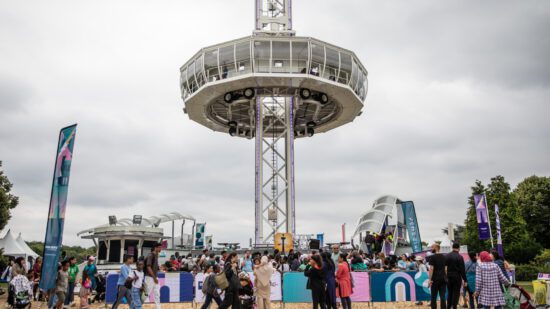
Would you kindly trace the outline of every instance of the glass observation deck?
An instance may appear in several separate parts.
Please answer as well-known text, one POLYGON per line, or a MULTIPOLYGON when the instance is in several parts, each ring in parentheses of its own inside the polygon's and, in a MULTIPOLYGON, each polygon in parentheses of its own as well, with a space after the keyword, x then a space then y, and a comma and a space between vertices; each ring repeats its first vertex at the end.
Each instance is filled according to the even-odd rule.
POLYGON ((183 101, 186 101, 204 85, 210 83, 254 73, 263 74, 303 74, 328 80, 341 85, 349 86, 362 103, 366 97, 368 83, 366 70, 353 52, 338 47, 309 37, 269 37, 251 36, 201 49, 193 58, 180 68, 181 75, 180 82, 183 101))

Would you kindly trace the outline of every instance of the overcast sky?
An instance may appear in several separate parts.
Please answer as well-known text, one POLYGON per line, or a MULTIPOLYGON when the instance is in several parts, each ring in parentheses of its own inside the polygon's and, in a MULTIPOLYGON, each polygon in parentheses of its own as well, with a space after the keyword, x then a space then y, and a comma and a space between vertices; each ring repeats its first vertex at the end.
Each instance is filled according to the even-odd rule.
MULTIPOLYGON (((134 214, 152 215, 177 211, 207 222, 207 234, 214 234, 214 242, 237 241, 247 244, 254 231, 254 142, 213 132, 190 120, 183 112, 179 89, 179 67, 202 47, 252 34, 254 1, 14 1, 0 0, 0 159, 20 201, 8 226, 16 233, 21 232, 26 240, 43 240, 59 128, 78 122, 64 237, 65 243, 92 246, 92 242, 76 237, 78 231, 107 222, 107 216, 130 217, 134 214)), ((293 1, 294 27, 298 35, 311 36, 354 51, 369 71, 369 89, 363 115, 350 124, 324 134, 296 141, 296 206, 298 234, 325 232, 327 241, 339 241, 341 223, 347 223, 350 234, 358 218, 380 195, 391 194, 416 203, 422 240, 442 239, 441 230, 448 222, 463 223, 471 186, 477 178, 485 182, 501 173, 513 185, 533 174, 550 176, 550 3, 546 1, 293 1)))

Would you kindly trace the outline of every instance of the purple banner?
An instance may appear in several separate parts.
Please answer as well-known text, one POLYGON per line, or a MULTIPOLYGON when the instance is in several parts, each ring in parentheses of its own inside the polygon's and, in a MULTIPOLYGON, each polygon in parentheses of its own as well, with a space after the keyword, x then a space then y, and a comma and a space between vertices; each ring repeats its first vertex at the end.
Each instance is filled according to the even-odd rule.
POLYGON ((489 221, 486 199, 484 193, 479 195, 474 195, 474 199, 476 210, 476 214, 478 226, 478 234, 480 240, 487 240, 491 238, 491 235, 489 221))
POLYGON ((501 235, 501 231, 499 215, 499 208, 497 204, 495 204, 495 218, 496 222, 497 242, 497 250, 501 258, 504 259, 503 247, 501 235))

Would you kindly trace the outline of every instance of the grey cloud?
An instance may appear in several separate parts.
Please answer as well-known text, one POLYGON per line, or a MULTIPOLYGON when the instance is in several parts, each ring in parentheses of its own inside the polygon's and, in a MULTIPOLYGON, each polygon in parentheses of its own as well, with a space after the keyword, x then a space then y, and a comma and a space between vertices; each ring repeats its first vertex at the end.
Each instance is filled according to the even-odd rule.
MULTIPOLYGON (((0 47, 0 158, 22 201, 9 224, 33 239, 42 239, 50 191, 55 145, 59 128, 78 121, 65 240, 69 243, 92 244, 75 237, 79 230, 106 222, 109 213, 126 218, 138 212, 146 216, 173 211, 190 214, 207 223, 208 233, 213 233, 216 241, 247 241, 253 234, 254 196, 254 142, 212 132, 189 120, 183 113, 178 84, 178 67, 202 47, 251 34, 253 6, 249 1, 182 2, 170 1, 161 4, 96 2, 92 5, 67 1, 42 2, 0 4, 0 23, 0 40, 11 42, 0 47)), ((549 175, 548 159, 550 126, 546 118, 550 112, 549 65, 548 13, 550 6, 544 2, 415 2, 414 6, 401 3, 352 1, 347 3, 325 0, 312 4, 308 1, 294 2, 294 25, 299 35, 313 36, 355 51, 369 71, 369 92, 363 115, 350 124, 325 134, 296 141, 296 208, 299 233, 326 232, 327 241, 340 240, 340 225, 345 222, 350 233, 358 215, 367 210, 378 195, 391 194, 415 201, 424 240, 441 238, 440 229, 449 221, 459 223, 464 220, 469 186, 477 179, 485 180, 502 173, 513 185, 530 174, 549 175)))

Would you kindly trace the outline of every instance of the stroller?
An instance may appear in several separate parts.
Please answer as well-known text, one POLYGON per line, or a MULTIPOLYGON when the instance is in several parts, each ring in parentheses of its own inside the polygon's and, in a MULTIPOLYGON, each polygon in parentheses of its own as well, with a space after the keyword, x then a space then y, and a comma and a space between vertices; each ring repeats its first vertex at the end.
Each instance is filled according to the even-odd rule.
POLYGON ((8 299, 8 303, 12 308, 16 308, 18 309, 30 307, 31 305, 32 286, 30 282, 24 275, 18 275, 13 278, 9 285, 8 299))
MULTIPOLYGON (((514 307, 522 309, 533 309, 537 308, 528 292, 520 286, 515 284, 512 284, 508 289, 508 293, 512 298, 518 302, 519 302, 519 307, 516 306, 518 305, 512 306, 514 307)), ((509 301, 507 298, 507 304, 506 308, 511 307, 513 307, 508 305, 510 304, 509 303, 514 300, 510 299, 509 301)), ((542 307, 545 308, 546 306, 542 307)))
POLYGON ((101 274, 98 274, 96 278, 96 288, 94 292, 93 293, 94 295, 90 303, 94 303, 96 302, 100 303, 105 301, 106 285, 106 283, 105 276, 101 274))

